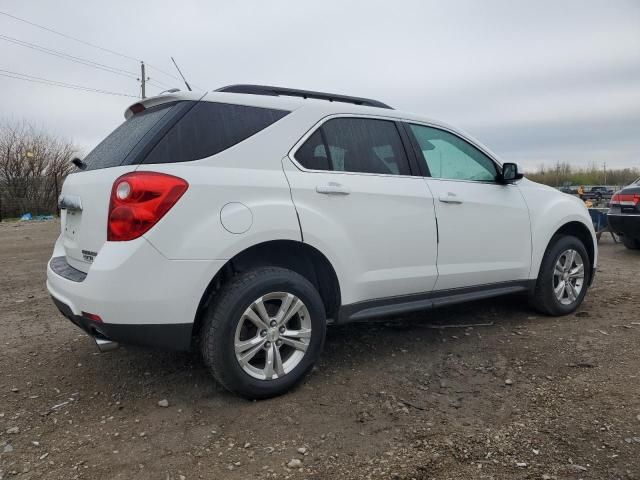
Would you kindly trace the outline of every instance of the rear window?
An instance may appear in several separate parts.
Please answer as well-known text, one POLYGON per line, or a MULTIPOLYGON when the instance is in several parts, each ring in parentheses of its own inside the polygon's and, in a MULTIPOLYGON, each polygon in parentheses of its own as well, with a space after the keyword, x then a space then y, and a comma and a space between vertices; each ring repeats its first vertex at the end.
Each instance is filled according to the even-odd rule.
POLYGON ((214 155, 235 145, 264 129, 285 116, 291 112, 280 110, 240 105, 206 102, 199 102, 171 128, 167 134, 162 138, 145 159, 143 163, 169 163, 190 161, 204 158, 214 155))
POLYGON ((176 103, 170 103, 151 108, 133 116, 120 125, 85 157, 83 161, 88 165, 86 171, 136 163, 136 155, 132 155, 135 148, 140 145, 142 139, 150 136, 151 131, 161 123, 166 123, 176 109, 176 103))
POLYGON ((150 164, 183 162, 205 158, 216 154, 250 137, 287 115, 288 111, 247 106, 207 102, 184 102, 171 103, 153 107, 131 117, 117 128, 90 153, 84 160, 87 165, 87 170, 91 170, 142 163, 150 164))

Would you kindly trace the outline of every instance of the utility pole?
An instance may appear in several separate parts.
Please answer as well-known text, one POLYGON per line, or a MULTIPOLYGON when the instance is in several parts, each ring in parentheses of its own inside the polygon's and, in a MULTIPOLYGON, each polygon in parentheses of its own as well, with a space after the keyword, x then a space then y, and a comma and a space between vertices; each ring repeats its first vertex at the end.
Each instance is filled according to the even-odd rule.
POLYGON ((140 78, 141 84, 141 98, 144 99, 146 98, 145 81, 146 83, 145 69, 145 65, 143 61, 141 61, 141 80, 140 78))
POLYGON ((607 185, 607 177, 606 166, 606 162, 603 162, 604 176, 604 184, 607 185))

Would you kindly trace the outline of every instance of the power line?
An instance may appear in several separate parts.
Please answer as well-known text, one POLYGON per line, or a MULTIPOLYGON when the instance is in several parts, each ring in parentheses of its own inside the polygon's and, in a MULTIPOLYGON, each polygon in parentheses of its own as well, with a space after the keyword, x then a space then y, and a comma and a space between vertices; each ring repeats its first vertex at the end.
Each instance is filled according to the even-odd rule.
POLYGON ((55 30, 38 24, 13 15, 5 12, 0 11, 0 15, 4 15, 13 19, 30 25, 41 29, 60 36, 98 49, 121 57, 140 62, 140 60, 136 58, 113 50, 99 46, 94 44, 69 35, 59 32, 55 30))
MULTIPOLYGON (((141 62, 141 60, 126 54, 85 41, 80 39, 57 31, 53 29, 2 11, 0 11, 0 14, 35 27, 60 36, 109 53, 115 55, 132 60, 137 62, 141 62)), ((179 77, 175 76, 156 66, 146 63, 146 65, 167 76, 175 80, 182 81, 179 77)))
POLYGON ((154 69, 160 73, 162 73, 167 76, 175 80, 182 81, 180 78, 165 71, 157 67, 147 63, 146 65, 147 65, 153 69, 154 69))
POLYGON ((135 79, 138 78, 134 73, 121 69, 90 60, 68 54, 61 51, 55 50, 11 37, 0 35, 0 39, 21 46, 32 49, 74 62, 87 66, 105 71, 130 78, 135 79))
POLYGON ((71 84, 25 74, 0 69, 0 76, 47 85, 84 91, 89 92, 104 94, 135 98, 139 98, 133 95, 101 89, 97 89, 75 84, 71 84))
POLYGON ((155 86, 164 88, 173 88, 173 86, 166 83, 162 81, 158 80, 154 78, 149 78, 148 82, 152 84, 157 84, 153 86, 155 86))

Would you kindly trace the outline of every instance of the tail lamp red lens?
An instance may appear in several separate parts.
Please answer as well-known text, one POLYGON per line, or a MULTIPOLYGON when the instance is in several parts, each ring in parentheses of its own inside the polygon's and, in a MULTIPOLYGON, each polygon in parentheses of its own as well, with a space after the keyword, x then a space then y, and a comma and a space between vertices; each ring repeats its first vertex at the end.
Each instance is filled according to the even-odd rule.
POLYGON ((132 240, 141 236, 154 226, 178 201, 188 188, 188 182, 178 177, 161 173, 144 171, 128 173, 118 178, 114 183, 111 194, 109 210, 107 240, 112 241, 125 241, 132 240))
POLYGON ((631 194, 615 193, 611 199, 610 204, 614 205, 637 206, 640 202, 640 194, 634 193, 631 194))

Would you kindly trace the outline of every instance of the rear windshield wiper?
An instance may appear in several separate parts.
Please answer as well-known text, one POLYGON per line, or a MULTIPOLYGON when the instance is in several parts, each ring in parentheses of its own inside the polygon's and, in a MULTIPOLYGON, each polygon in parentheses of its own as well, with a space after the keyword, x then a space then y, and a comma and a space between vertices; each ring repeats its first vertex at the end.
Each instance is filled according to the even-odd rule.
POLYGON ((81 170, 85 170, 87 168, 87 164, 80 159, 76 157, 71 160, 71 164, 72 162, 77 168, 81 170))

